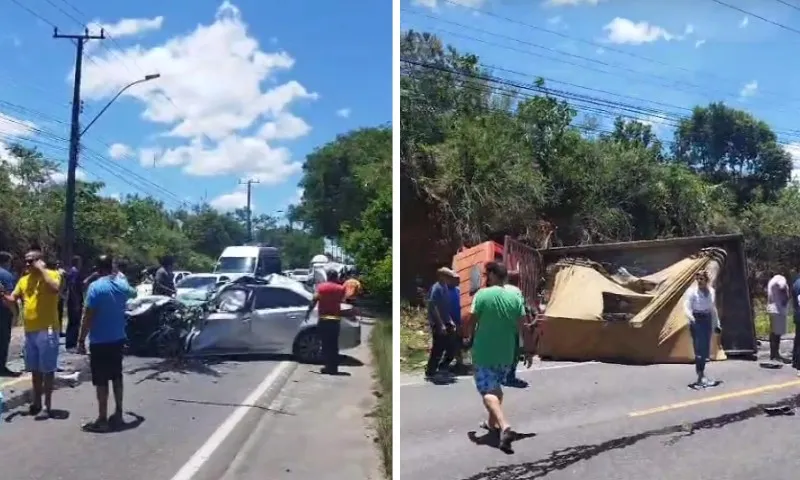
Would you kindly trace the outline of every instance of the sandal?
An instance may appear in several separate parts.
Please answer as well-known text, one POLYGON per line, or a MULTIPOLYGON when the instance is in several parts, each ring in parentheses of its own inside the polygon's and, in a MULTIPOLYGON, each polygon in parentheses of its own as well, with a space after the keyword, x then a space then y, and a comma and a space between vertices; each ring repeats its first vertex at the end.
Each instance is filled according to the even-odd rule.
POLYGON ((480 423, 479 428, 486 430, 493 433, 499 433, 499 428, 489 426, 488 422, 484 420, 480 423))
POLYGON ((96 419, 98 420, 91 421, 83 425, 82 425, 81 429, 86 432, 93 433, 106 433, 110 431, 110 426, 108 420, 104 420, 96 419))
POLYGON ((118 413, 114 413, 110 418, 109 416, 108 424, 109 422, 111 428, 117 429, 123 426, 124 426, 124 422, 123 415, 121 412, 116 412, 118 413))

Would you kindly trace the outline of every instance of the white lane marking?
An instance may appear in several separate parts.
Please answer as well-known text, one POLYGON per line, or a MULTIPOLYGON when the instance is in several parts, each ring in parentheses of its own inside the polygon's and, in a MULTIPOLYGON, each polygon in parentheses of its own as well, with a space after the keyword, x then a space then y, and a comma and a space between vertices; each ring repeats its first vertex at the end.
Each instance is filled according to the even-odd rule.
POLYGON ((284 361, 279 363, 233 412, 232 412, 209 438, 194 454, 170 480, 191 480, 241 421, 254 404, 269 390, 281 376, 295 362, 289 361, 284 361))
MULTIPOLYGON (((574 368, 592 365, 596 365, 602 363, 597 361, 588 361, 579 363, 557 365, 538 367, 539 368, 533 367, 529 368, 521 367, 517 369, 517 373, 532 373, 541 371, 562 369, 569 368, 574 368)), ((402 387, 422 385, 429 384, 423 379, 418 379, 413 381, 407 382, 400 385, 402 387)), ((472 377, 470 377, 471 381, 472 377)))

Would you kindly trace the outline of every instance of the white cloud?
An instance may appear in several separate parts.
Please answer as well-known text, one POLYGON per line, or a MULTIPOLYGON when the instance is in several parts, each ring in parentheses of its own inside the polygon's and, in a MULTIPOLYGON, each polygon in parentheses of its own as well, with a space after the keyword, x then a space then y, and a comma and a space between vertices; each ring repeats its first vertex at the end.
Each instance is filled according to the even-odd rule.
POLYGON ((740 97, 745 98, 754 96, 758 90, 758 83, 755 79, 745 85, 740 92, 740 97))
POLYGON ((700 39, 695 42, 695 48, 699 48, 700 47, 706 43, 706 40, 704 39, 700 39))
POLYGON ((791 142, 783 147, 787 153, 789 153, 792 159, 792 164, 793 166, 791 176, 792 180, 796 182, 800 181, 800 142, 791 142))
MULTIPOLYGON (((459 5, 464 6, 470 8, 478 8, 482 6, 486 3, 486 0, 450 0, 441 2, 449 6, 459 5)), ((439 0, 412 0, 412 5, 422 6, 433 10, 438 8, 439 4, 439 0)))
POLYGON ((164 16, 158 16, 151 19, 143 18, 130 18, 122 19, 114 23, 105 23, 98 20, 91 22, 88 26, 89 30, 94 34, 99 34, 99 30, 102 29, 110 36, 116 38, 128 36, 132 36, 147 32, 161 29, 164 20, 164 16))
POLYGON ((197 26, 193 31, 172 38, 160 45, 149 47, 136 45, 114 53, 99 52, 84 67, 83 94, 89 100, 103 99, 115 94, 139 74, 159 73, 161 78, 130 88, 123 95, 139 100, 145 107, 142 118, 165 127, 163 135, 186 140, 186 144, 166 149, 155 144, 140 151, 141 164, 151 166, 155 157, 157 166, 182 166, 185 172, 192 175, 245 174, 268 178, 270 182, 279 182, 299 169, 287 149, 271 147, 266 140, 297 138, 311 130, 303 120, 290 115, 287 110, 291 103, 300 99, 315 100, 318 96, 293 79, 273 87, 265 87, 277 72, 291 69, 296 61, 285 51, 266 52, 250 34, 238 8, 226 0, 219 6, 212 24, 197 26), (262 138, 254 136, 259 125, 266 135, 262 138), (138 67, 132 78, 131 66, 138 67))
POLYGON ((743 17, 739 24, 739 28, 745 28, 748 26, 749 22, 749 18, 750 17, 746 16, 744 17, 743 17))
MULTIPOLYGON (((240 208, 245 208, 247 205, 247 200, 246 191, 242 187, 230 193, 223 194, 216 197, 209 202, 210 205, 220 211, 231 211, 240 208)), ((251 200, 251 209, 255 209, 255 205, 251 200)))
POLYGON ((112 159, 118 160, 132 155, 136 152, 129 146, 121 143, 113 143, 110 147, 108 151, 109 155, 112 159))
POLYGON ((547 0, 544 2, 546 6, 560 7, 565 6, 578 6, 582 5, 595 6, 599 4, 602 0, 547 0))
POLYGON ((337 110, 336 115, 342 118, 349 118, 351 113, 351 109, 349 108, 344 108, 337 110))
POLYGON ((258 136, 266 140, 289 140, 299 138, 305 136, 311 131, 311 127, 304 120, 289 113, 285 112, 278 115, 274 121, 267 122, 259 129, 258 136))
MULTIPOLYGON (((607 41, 617 44, 625 44, 638 45, 663 40, 669 41, 674 40, 682 40, 683 37, 669 32, 663 28, 649 23, 645 21, 639 22, 635 22, 625 18, 617 17, 602 28, 607 32, 607 41)), ((691 34, 694 29, 692 25, 687 25, 685 35, 691 34)))
POLYGON ((556 26, 560 24, 564 21, 563 20, 561 16, 555 16, 553 17, 552 17, 547 20, 548 24, 556 26))
POLYGON ((301 171, 301 162, 292 161, 290 151, 283 147, 272 147, 263 139, 255 137, 244 137, 232 135, 212 145, 199 139, 195 139, 188 145, 165 149, 151 148, 143 149, 140 153, 141 166, 151 166, 155 163, 158 167, 182 167, 185 173, 197 176, 213 176, 244 173, 266 184, 278 184, 288 177, 301 171))
POLYGON ((29 137, 36 128, 36 125, 32 122, 25 120, 18 119, 14 117, 0 113, 0 136, 7 137, 9 136, 14 137, 29 137))
POLYGON ((604 49, 600 47, 596 49, 596 53, 599 55, 603 55, 605 53, 605 49, 604 49))
MULTIPOLYGON (((67 179, 67 172, 63 171, 58 171, 50 175, 50 182, 57 184, 65 183, 67 179)), ((86 181, 87 179, 86 173, 80 168, 76 170, 76 180, 81 181, 86 181)))

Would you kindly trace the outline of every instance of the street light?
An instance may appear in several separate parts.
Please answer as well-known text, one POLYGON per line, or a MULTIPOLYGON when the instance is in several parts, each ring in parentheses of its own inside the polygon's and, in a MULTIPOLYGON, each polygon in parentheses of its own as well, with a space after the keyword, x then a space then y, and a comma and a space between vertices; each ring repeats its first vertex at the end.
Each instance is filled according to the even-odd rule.
POLYGON ((82 54, 83 42, 79 41, 73 98, 69 154, 67 173, 64 225, 64 243, 63 247, 64 265, 70 265, 72 255, 74 238, 76 182, 75 175, 78 164, 78 153, 80 140, 86 132, 123 92, 135 85, 159 78, 160 74, 150 74, 123 87, 100 111, 83 130, 79 131, 80 97, 80 69, 82 54))
POLYGON ((125 86, 110 100, 79 134, 79 137, 82 137, 85 133, 113 103, 115 101, 127 90, 132 87, 139 84, 156 79, 160 78, 160 74, 156 73, 157 74, 150 74, 125 86))

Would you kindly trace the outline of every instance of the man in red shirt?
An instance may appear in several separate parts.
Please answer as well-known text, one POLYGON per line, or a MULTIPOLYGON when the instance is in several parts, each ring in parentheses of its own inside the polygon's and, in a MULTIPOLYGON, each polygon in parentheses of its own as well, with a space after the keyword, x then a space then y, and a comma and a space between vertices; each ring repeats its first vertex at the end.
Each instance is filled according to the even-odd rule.
POLYGON ((326 272, 327 281, 319 284, 307 312, 306 319, 308 319, 316 306, 319 305, 318 316, 318 330, 322 345, 322 355, 324 363, 321 374, 338 375, 339 355, 339 338, 341 315, 341 305, 345 298, 345 287, 338 283, 338 273, 335 269, 326 272))

